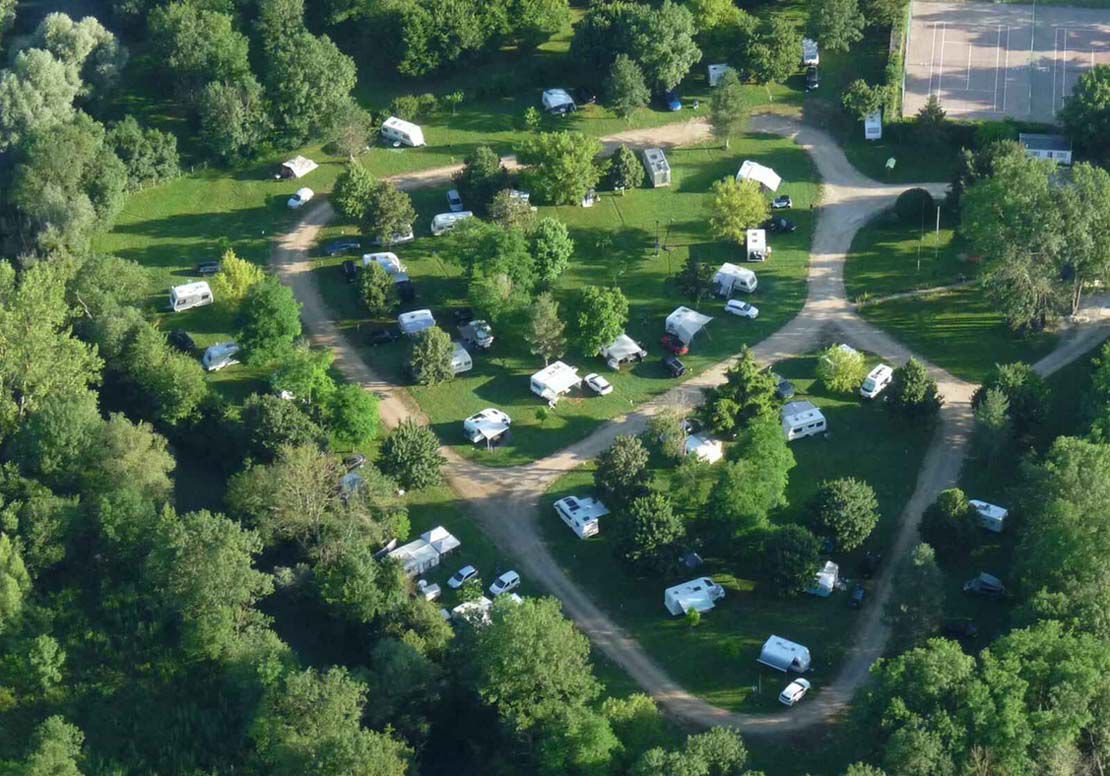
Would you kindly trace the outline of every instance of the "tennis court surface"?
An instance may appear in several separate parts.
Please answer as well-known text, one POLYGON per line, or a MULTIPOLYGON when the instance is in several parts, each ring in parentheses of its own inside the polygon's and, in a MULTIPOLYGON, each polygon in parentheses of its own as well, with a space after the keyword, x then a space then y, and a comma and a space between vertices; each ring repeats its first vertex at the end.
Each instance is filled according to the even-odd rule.
POLYGON ((1000 119, 1007 116, 1033 122, 1054 123, 1057 112, 1083 72, 1098 64, 1110 64, 1110 10, 971 2, 916 2, 911 7, 912 14, 905 61, 905 95, 903 111, 908 116, 916 113, 932 94, 937 96, 949 117, 956 119, 1000 119))

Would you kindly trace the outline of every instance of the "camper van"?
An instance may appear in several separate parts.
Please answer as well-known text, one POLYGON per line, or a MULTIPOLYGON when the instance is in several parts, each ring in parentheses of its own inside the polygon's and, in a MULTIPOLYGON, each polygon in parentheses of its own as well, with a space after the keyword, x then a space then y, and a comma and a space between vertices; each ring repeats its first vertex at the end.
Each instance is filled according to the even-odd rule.
POLYGON ((767 245, 765 229, 748 229, 746 232, 746 246, 747 260, 754 262, 762 262, 766 260, 770 251, 767 245))
POLYGON ((802 45, 802 65, 806 67, 811 66, 818 67, 820 63, 819 54, 819 49, 817 41, 807 38, 803 38, 802 45))
POLYGON ((804 673, 809 670, 811 662, 811 654, 807 647, 772 634, 764 644, 757 662, 785 673, 789 671, 804 673))
POLYGON ((968 503, 974 511, 982 527, 992 532, 999 533, 1003 531, 1008 512, 1006 508, 977 499, 971 499, 968 503))
POLYGON ((380 129, 380 135, 384 141, 394 146, 403 145, 411 147, 417 147, 426 145, 422 130, 420 126, 396 117, 390 116, 382 125, 380 129))
POLYGON ((566 525, 572 529, 579 538, 584 539, 597 535, 599 531, 599 518, 608 515, 609 511, 603 503, 591 497, 583 497, 567 496, 555 502, 554 506, 557 513, 566 525))
POLYGON ((781 413, 783 431, 788 441, 810 436, 825 432, 827 428, 826 420, 821 411, 808 401, 789 402, 783 406, 781 413))
POLYGON ((197 307, 208 305, 214 302, 213 294, 207 282, 203 281, 198 281, 171 288, 170 293, 170 309, 175 312, 183 311, 197 307))
POLYGON ((473 212, 469 211, 442 213, 434 216, 431 225, 431 231, 433 235, 440 236, 449 232, 454 229, 459 222, 473 217, 473 212))
POLYGON ((871 370, 863 382, 859 391, 861 396, 869 399, 873 399, 879 395, 892 381, 893 371, 890 367, 884 364, 880 364, 871 370))

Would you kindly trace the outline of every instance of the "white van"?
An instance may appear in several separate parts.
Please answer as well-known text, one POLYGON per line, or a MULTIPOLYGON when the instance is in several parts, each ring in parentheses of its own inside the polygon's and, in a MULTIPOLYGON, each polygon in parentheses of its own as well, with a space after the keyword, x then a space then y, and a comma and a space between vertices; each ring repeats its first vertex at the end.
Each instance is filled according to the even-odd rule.
POLYGON ((213 294, 207 282, 203 281, 198 281, 170 288, 170 309, 175 312, 179 312, 197 307, 208 305, 214 302, 213 294))
POLYGON ((469 211, 442 213, 434 216, 431 226, 431 231, 433 235, 440 236, 452 230, 459 222, 473 217, 473 212, 469 211))
POLYGON ((859 391, 861 396, 868 399, 872 399, 876 397, 891 383, 893 372, 892 368, 884 364, 880 364, 871 370, 863 382, 859 391))
POLYGON ((380 135, 384 141, 392 145, 403 145, 411 147, 417 147, 426 145, 421 127, 415 124, 396 117, 390 116, 382 125, 380 129, 380 135))

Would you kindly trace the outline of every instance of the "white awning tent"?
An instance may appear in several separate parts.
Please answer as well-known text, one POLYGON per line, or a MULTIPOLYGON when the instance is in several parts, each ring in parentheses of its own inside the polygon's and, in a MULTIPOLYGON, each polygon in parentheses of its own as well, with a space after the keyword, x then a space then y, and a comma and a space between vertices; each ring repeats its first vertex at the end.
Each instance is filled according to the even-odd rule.
POLYGON ((400 562, 404 571, 411 576, 421 574, 439 565, 442 557, 460 546, 459 540, 442 527, 438 526, 422 534, 420 538, 399 547, 389 552, 387 556, 400 562))
POLYGON ((472 443, 483 441, 489 442, 499 438, 511 427, 511 418, 504 412, 495 408, 487 408, 463 420, 464 432, 472 443))
POLYGON ((620 365, 635 360, 641 360, 647 356, 647 352, 634 340, 626 334, 622 332, 612 343, 601 350, 600 355, 606 359, 608 366, 614 369, 619 369, 620 365))
POLYGON ((281 177, 288 178, 298 179, 318 168, 318 164, 312 160, 300 155, 299 155, 285 162, 281 166, 281 177))
POLYGON ((692 610, 703 612, 712 610, 715 606, 715 602, 723 598, 726 592, 720 585, 715 584, 711 578, 705 577, 686 582, 666 589, 664 596, 664 604, 667 610, 673 615, 683 615, 692 610))
POLYGON ((865 140, 878 140, 882 138, 882 110, 868 114, 864 119, 864 134, 865 140))
POLYGON ((438 526, 421 534, 421 539, 426 542, 442 555, 444 555, 461 546, 461 542, 442 526, 438 526))
POLYGON ((695 455, 699 460, 712 464, 722 459, 724 453, 722 440, 711 439, 698 434, 694 434, 687 437, 685 444, 685 455, 695 455))
POLYGON ((689 344, 695 335, 710 322, 713 318, 681 305, 667 316, 665 323, 665 331, 677 337, 685 344, 689 344))
POLYGON ((737 180, 753 180, 761 184, 763 187, 772 192, 776 192, 781 184, 781 178, 774 170, 751 160, 745 160, 742 164, 736 176, 737 180))
MULTIPOLYGON (((485 596, 481 596, 476 599, 460 604, 452 609, 450 619, 455 621, 466 622, 473 626, 481 626, 488 625, 492 620, 492 610, 495 602, 485 596)), ((511 601, 516 604, 523 604, 523 598, 515 593, 510 593, 499 598, 511 601)))
POLYGON ((713 282, 717 295, 727 298, 731 297, 734 291, 739 290, 750 292, 755 290, 758 282, 756 274, 750 269, 727 262, 720 266, 713 278, 713 282))
POLYGON ((799 673, 803 673, 809 670, 811 662, 810 651, 804 646, 772 634, 764 644, 757 662, 782 672, 793 671, 799 673))
POLYGON ((581 385, 582 379, 578 375, 577 369, 561 361, 555 361, 530 377, 530 386, 533 393, 550 402, 556 402, 560 396, 581 385))
POLYGON ((730 65, 722 63, 717 64, 709 64, 707 67, 708 82, 710 87, 716 87, 727 72, 732 69, 730 65))
POLYGON ((838 565, 831 561, 826 561, 824 565, 815 576, 813 586, 805 591, 808 593, 820 597, 829 597, 836 587, 839 577, 839 569, 838 565))

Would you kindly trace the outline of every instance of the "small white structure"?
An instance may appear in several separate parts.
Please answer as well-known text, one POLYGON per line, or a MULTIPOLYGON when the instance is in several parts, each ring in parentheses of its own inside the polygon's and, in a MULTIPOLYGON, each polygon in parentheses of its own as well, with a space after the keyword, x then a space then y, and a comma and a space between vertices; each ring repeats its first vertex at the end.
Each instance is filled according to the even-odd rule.
POLYGON ((555 361, 530 377, 530 388, 533 393, 553 404, 563 395, 580 386, 582 381, 578 374, 577 369, 561 361, 555 361))
POLYGON ((600 351, 600 355, 606 359, 606 363, 611 369, 618 370, 624 364, 642 360, 647 356, 647 352, 634 340, 623 332, 611 343, 600 351))
POLYGON ((882 139, 882 110, 868 114, 864 119, 864 134, 865 140, 872 141, 882 139))
POLYGON ((729 298, 738 290, 752 293, 757 287, 758 283, 756 274, 750 269, 726 262, 718 269, 713 278, 713 284, 717 295, 724 298, 729 298))
POLYGON ((803 38, 802 45, 802 66, 818 66, 820 63, 818 42, 809 38, 803 38))
POLYGON ((804 646, 772 634, 764 644, 757 662, 784 673, 791 671, 798 673, 803 673, 809 670, 811 662, 810 651, 804 646))
POLYGON ((403 313, 398 316, 398 324, 401 332, 406 335, 414 335, 426 329, 433 328, 436 324, 434 317, 429 309, 421 309, 403 313))
POLYGON ((722 599, 725 595, 725 589, 713 582, 712 578, 704 577, 680 584, 666 589, 664 595, 664 604, 667 610, 673 615, 684 615, 691 610, 702 612, 711 611, 715 606, 715 602, 722 599))
POLYGON ((975 511, 982 527, 990 531, 997 533, 1001 533, 1004 528, 1005 521, 1008 516, 1008 510, 1002 507, 977 499, 970 499, 969 504, 975 511))
POLYGON ((707 325, 713 318, 681 305, 666 317, 665 324, 665 331, 675 336, 685 344, 689 344, 697 333, 707 325))
POLYGON ((884 364, 880 364, 872 369, 864 380, 859 391, 860 395, 865 398, 873 399, 889 386, 892 381, 893 372, 892 368, 884 364))
POLYGON ((241 348, 234 342, 225 342, 209 346, 205 351, 202 357, 202 364, 207 371, 217 371, 228 366, 234 365, 240 362, 235 358, 241 348))
POLYGON ((541 100, 544 110, 549 113, 556 114, 563 114, 576 110, 576 103, 567 90, 559 88, 545 90, 542 94, 541 100))
POLYGON ((721 63, 719 64, 710 64, 707 66, 708 82, 710 87, 716 87, 727 72, 733 69, 727 64, 721 63))
POLYGON ((489 444, 501 438, 509 429, 511 425, 511 418, 504 412, 495 408, 486 408, 464 420, 463 425, 464 432, 473 445, 483 441, 489 444))
POLYGON ((421 127, 415 124, 396 117, 391 116, 381 125, 380 134, 383 139, 391 144, 398 144, 413 147, 417 147, 426 145, 421 127))
POLYGON ((1056 134, 1019 133, 1019 142, 1025 149, 1027 155, 1034 158, 1051 160, 1059 164, 1070 165, 1072 161, 1072 144, 1065 136, 1056 134))
POLYGON ((440 236, 454 229, 459 222, 473 217, 473 211, 462 211, 458 212, 451 212, 438 214, 434 216, 431 224, 431 231, 433 235, 440 236))
POLYGON ((318 168, 318 164, 312 160, 300 155, 299 155, 281 164, 281 168, 280 177, 287 179, 298 179, 318 168))
POLYGON ((808 593, 819 597, 829 597, 836 587, 839 577, 839 569, 838 565, 830 560, 825 562, 824 566, 819 570, 815 576, 813 586, 805 591, 808 593))
POLYGON ((608 515, 609 511, 603 503, 591 497, 579 497, 569 496, 556 501, 554 505, 556 512, 566 525, 572 529, 579 538, 584 539, 599 534, 599 518, 608 515))
POLYGON ((179 312, 197 307, 208 305, 214 303, 214 298, 208 282, 203 281, 197 281, 170 288, 170 309, 175 312, 179 312))
POLYGON ((789 441, 825 432, 827 428, 826 420, 821 411, 810 402, 806 401, 797 401, 784 404, 781 413, 783 430, 787 440, 789 441))
POLYGON ((767 245, 766 234, 765 229, 746 229, 746 245, 747 261, 761 262, 766 260, 770 251, 767 245))
POLYGON ((388 557, 396 559, 407 574, 415 576, 423 573, 439 565, 441 558, 460 546, 460 541, 443 527, 439 526, 421 534, 420 538, 399 547, 389 552, 388 557))
POLYGON ((451 366, 454 374, 457 375, 468 371, 473 368, 473 361, 469 352, 461 342, 453 341, 453 350, 451 360, 451 366))
POLYGON ((669 186, 671 182, 671 168, 662 149, 654 147, 642 150, 642 159, 649 181, 653 187, 669 186))
POLYGON ((722 459, 724 454, 722 440, 711 439, 702 435, 694 434, 687 437, 685 444, 685 454, 694 456, 700 460, 709 464, 713 464, 722 459))
POLYGON ((781 184, 781 177, 772 169, 751 160, 745 160, 742 164, 736 176, 737 180, 753 180, 757 182, 767 190, 772 192, 776 192, 781 184))

